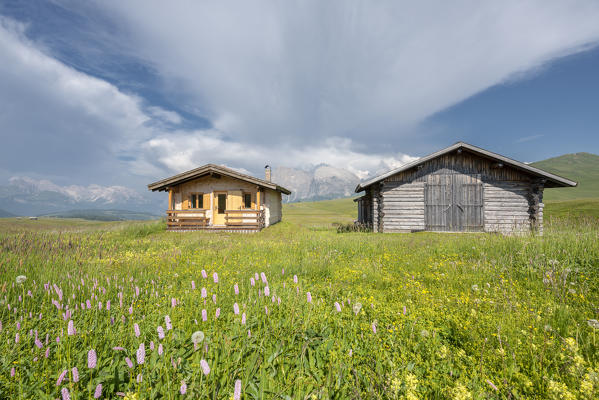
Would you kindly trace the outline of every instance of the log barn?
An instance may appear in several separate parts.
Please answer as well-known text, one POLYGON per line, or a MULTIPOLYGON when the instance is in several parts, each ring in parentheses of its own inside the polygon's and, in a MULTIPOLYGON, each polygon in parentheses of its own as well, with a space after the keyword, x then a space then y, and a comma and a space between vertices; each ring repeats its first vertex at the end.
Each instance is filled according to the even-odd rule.
POLYGON ((212 164, 208 164, 198 168, 149 184, 148 189, 152 191, 168 191, 167 229, 176 231, 209 229, 216 230, 254 232, 280 221, 282 217, 282 193, 287 195, 291 192, 271 181, 271 168, 267 166, 265 172, 265 180, 247 175, 226 167, 212 164))
POLYGON ((400 232, 433 231, 451 232, 472 231, 511 233, 533 231, 543 234, 543 188, 568 187, 577 186, 576 182, 463 142, 460 142, 357 185, 356 192, 365 194, 354 201, 358 203, 358 222, 370 226, 374 232, 400 232))

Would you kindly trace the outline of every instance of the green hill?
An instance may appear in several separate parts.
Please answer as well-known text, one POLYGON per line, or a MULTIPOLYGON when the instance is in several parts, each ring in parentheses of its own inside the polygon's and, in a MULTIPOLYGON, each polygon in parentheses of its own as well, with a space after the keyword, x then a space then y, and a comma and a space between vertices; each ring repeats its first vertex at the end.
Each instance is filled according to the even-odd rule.
POLYGON ((530 165, 578 182, 578 186, 574 188, 560 188, 546 189, 544 193, 544 201, 559 201, 579 199, 599 198, 599 155, 581 152, 579 153, 568 154, 533 163, 530 165))

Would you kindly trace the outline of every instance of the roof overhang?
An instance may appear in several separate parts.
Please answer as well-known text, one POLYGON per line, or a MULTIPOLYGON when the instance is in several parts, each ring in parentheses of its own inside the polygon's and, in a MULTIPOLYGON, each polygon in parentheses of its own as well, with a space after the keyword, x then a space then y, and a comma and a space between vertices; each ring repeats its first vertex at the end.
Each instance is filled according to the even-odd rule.
POLYGON ((148 189, 151 191, 165 191, 174 186, 196 179, 206 176, 218 176, 222 175, 254 184, 260 187, 275 190, 287 195, 292 194, 289 190, 272 182, 267 181, 244 174, 238 172, 229 168, 212 164, 208 164, 201 167, 178 174, 168 178, 166 178, 148 185, 148 189))
POLYGON ((448 147, 409 163, 366 181, 361 183, 356 187, 355 192, 359 192, 364 190, 370 186, 398 173, 417 167, 428 161, 448 153, 462 149, 478 155, 484 158, 490 159, 526 173, 545 179, 548 184, 546 187, 573 187, 577 186, 577 182, 565 178, 526 164, 463 142, 458 142, 448 147))

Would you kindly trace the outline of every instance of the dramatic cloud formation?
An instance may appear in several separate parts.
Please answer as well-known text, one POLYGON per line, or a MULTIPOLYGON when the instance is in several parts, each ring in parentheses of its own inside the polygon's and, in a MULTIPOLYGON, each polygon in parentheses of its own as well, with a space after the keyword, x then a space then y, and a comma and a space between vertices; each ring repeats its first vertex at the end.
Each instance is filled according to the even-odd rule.
POLYGON ((81 7, 76 18, 100 14, 111 22, 108 26, 102 17, 89 24, 81 23, 70 34, 89 28, 82 37, 95 39, 93 48, 77 51, 87 43, 82 39, 70 42, 67 29, 59 40, 35 40, 28 36, 28 25, 0 16, 0 124, 2 136, 0 176, 31 175, 65 184, 70 182, 130 185, 140 189, 143 183, 209 162, 222 164, 260 174, 265 162, 275 166, 304 166, 326 163, 348 169, 362 177, 414 159, 406 154, 416 141, 432 151, 440 146, 434 134, 423 129, 423 122, 436 113, 494 85, 527 76, 551 60, 588 49, 599 41, 599 3, 591 1, 414 2, 392 1, 292 1, 220 2, 98 1, 93 5, 64 0, 56 2, 66 9, 81 7), (209 127, 194 124, 194 118, 209 121, 209 127), (119 71, 119 58, 126 54, 127 64, 119 71), (151 74, 152 80, 139 78, 151 74))
POLYGON ((331 137, 351 138, 354 147, 373 152, 387 151, 390 144, 396 149, 402 149, 402 139, 413 139, 417 124, 433 114, 493 85, 523 76, 549 60, 583 50, 599 39, 599 3, 586 1, 507 1, 495 2, 461 1, 444 2, 382 1, 292 1, 220 2, 186 1, 171 3, 140 0, 130 1, 99 2, 117 13, 130 29, 132 48, 156 67, 177 91, 186 91, 189 106, 199 110, 238 142, 277 145, 316 146, 331 137))

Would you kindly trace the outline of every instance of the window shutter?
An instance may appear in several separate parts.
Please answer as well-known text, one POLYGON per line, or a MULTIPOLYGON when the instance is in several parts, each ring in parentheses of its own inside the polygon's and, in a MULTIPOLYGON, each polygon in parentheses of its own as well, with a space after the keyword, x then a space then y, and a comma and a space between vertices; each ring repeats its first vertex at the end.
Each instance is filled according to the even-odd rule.
POLYGON ((242 205, 242 192, 238 190, 234 191, 229 191, 228 194, 228 201, 227 208, 233 210, 237 210, 241 209, 242 205))

